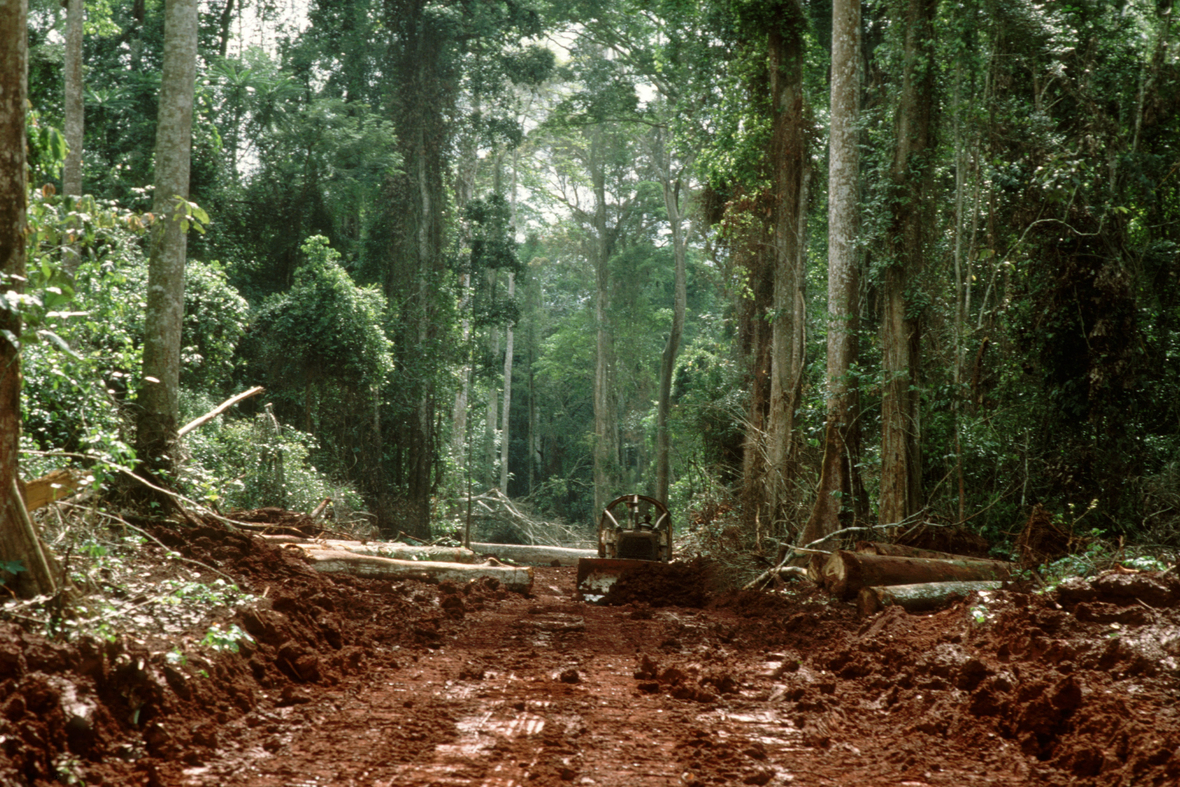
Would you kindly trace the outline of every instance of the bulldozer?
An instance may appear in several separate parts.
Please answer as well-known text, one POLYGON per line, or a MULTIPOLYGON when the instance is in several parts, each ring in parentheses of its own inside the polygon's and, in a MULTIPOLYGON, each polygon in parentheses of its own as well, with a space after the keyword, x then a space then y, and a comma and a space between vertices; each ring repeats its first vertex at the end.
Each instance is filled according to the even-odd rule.
POLYGON ((666 506, 655 498, 633 494, 618 497, 604 508, 598 524, 598 558, 583 558, 578 561, 577 582, 577 595, 579 600, 594 602, 600 601, 620 576, 628 570, 653 562, 668 563, 672 558, 672 531, 670 514, 666 506))

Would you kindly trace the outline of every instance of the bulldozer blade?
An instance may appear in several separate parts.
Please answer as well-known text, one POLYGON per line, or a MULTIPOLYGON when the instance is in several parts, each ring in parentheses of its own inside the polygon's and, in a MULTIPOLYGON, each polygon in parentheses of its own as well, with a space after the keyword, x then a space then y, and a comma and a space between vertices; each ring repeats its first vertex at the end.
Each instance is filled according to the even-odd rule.
POLYGON ((628 559, 583 558, 578 561, 577 582, 577 599, 593 603, 600 602, 617 580, 630 569, 650 565, 651 561, 628 559))

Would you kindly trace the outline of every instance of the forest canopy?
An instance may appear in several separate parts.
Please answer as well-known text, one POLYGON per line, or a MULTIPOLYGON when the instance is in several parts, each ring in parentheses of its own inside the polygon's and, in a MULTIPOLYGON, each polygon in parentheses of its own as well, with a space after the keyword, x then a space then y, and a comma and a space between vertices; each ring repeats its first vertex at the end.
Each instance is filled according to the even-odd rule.
POLYGON ((71 82, 67 6, 30 0, 28 23, 28 277, 5 306, 22 317, 23 398, 22 473, 28 477, 70 460, 94 469, 146 460, 135 417, 156 379, 143 371, 145 342, 156 334, 146 303, 154 232, 180 226, 186 241, 176 406, 182 424, 234 393, 261 383, 267 391, 190 436, 159 473, 184 493, 216 505, 310 507, 329 494, 369 513, 380 532, 428 537, 456 526, 466 494, 497 488, 542 518, 590 527, 603 503, 629 491, 667 499, 678 524, 734 528, 742 539, 796 543, 847 525, 928 522, 965 524, 1002 550, 1036 503, 1066 528, 1180 546, 1180 61, 1171 0, 868 1, 845 19, 823 0, 614 1, 214 0, 197 4, 188 194, 157 194, 167 0, 84 3, 79 81, 71 82))

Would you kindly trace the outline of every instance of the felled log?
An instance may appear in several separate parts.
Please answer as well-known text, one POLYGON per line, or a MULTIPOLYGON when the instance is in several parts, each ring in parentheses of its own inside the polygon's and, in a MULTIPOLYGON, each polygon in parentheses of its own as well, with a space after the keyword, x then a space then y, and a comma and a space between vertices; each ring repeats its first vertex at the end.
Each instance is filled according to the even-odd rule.
POLYGON ((261 393, 265 390, 262 386, 255 386, 226 400, 211 411, 201 416, 177 430, 177 437, 182 437, 213 419, 240 402, 246 399, 261 393))
POLYGON ((82 473, 64 469, 58 469, 50 472, 46 475, 28 482, 18 482, 18 487, 25 502, 26 510, 30 512, 71 495, 87 481, 87 476, 82 473))
POLYGON ((913 584, 880 587, 865 587, 860 590, 857 599, 858 608, 862 616, 872 615, 889 606, 898 606, 912 613, 930 612, 944 608, 974 592, 998 589, 1002 585, 1002 581, 992 580, 980 580, 913 584))
POLYGON ((951 560, 889 556, 840 550, 832 554, 823 567, 823 585, 832 594, 846 600, 854 599, 862 588, 872 586, 889 586, 935 582, 988 580, 1008 579, 1011 573, 1011 564, 1002 561, 962 558, 951 560))
POLYGON ((498 580, 505 589, 527 595, 531 590, 533 579, 533 572, 531 568, 514 567, 485 564, 469 565, 460 563, 402 560, 356 554, 341 550, 316 549, 303 551, 307 560, 315 570, 324 573, 343 573, 358 577, 393 579, 413 579, 432 582, 451 581, 462 585, 474 579, 491 578, 498 580))
POLYGON ((331 502, 331 497, 325 497, 309 515, 310 519, 314 522, 316 522, 323 516, 326 511, 327 507, 331 502))
POLYGON ((473 551, 482 555, 494 555, 501 559, 524 565, 551 566, 555 561, 562 566, 574 566, 581 558, 598 558, 597 550, 575 549, 542 545, 515 545, 473 542, 469 545, 473 551))
POLYGON ((307 553, 318 551, 341 551, 355 554, 403 560, 474 564, 480 561, 475 552, 459 547, 425 546, 410 545, 394 542, 366 542, 330 539, 320 539, 314 540, 283 535, 272 536, 264 535, 259 537, 270 543, 295 545, 307 553))
POLYGON ((892 556, 940 559, 980 559, 969 556, 943 552, 884 542, 858 541, 856 547, 856 552, 892 556))

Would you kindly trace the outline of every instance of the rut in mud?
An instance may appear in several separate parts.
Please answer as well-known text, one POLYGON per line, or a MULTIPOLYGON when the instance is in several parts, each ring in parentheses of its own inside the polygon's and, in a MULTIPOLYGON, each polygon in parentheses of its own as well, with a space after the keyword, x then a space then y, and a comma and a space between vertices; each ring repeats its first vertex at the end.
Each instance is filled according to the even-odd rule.
POLYGON ((0 785, 57 784, 69 775, 90 785, 565 785, 1151 785, 1180 783, 1180 721, 1177 710, 1180 645, 1180 580, 1160 575, 1111 575, 1041 596, 1003 591, 924 618, 890 610, 862 621, 851 606, 804 594, 706 594, 704 576, 691 591, 635 583, 627 605, 599 607, 573 601, 573 569, 537 569, 534 591, 528 599, 480 581, 465 587, 325 577, 287 552, 242 535, 210 528, 171 537, 174 547, 219 566, 265 599, 234 618, 255 639, 238 654, 190 651, 183 664, 165 658, 169 642, 51 643, 9 624, 0 625, 0 785))

